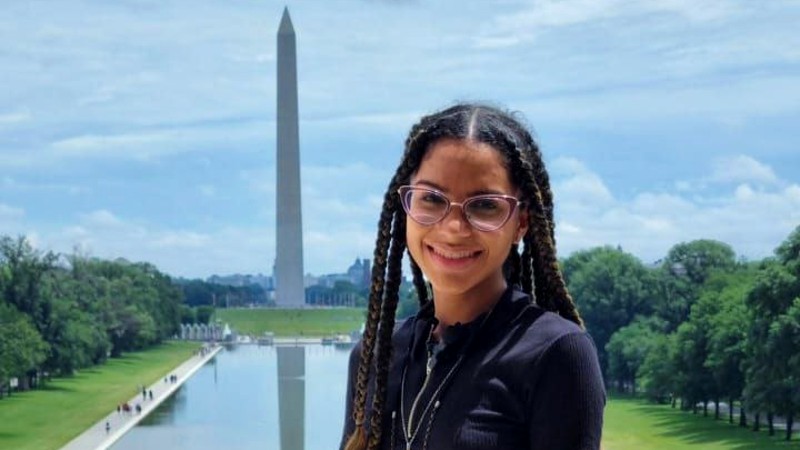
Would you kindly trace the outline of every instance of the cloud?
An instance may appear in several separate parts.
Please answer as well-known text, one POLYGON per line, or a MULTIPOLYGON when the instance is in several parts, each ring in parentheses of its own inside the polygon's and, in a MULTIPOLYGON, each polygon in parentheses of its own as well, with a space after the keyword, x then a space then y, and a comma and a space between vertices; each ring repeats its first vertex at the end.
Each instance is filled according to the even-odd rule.
POLYGON ((613 195, 600 177, 595 173, 591 171, 580 161, 574 158, 562 157, 551 162, 550 168, 556 180, 551 181, 553 190, 558 193, 557 204, 577 206, 588 204, 597 205, 606 205, 613 201, 613 195))
MULTIPOLYGON (((576 250, 603 245, 618 245, 647 262, 661 258, 677 243, 704 238, 720 240, 731 245, 737 253, 751 259, 758 259, 771 255, 773 250, 800 222, 800 184, 788 183, 782 188, 775 181, 756 189, 745 182, 723 191, 702 188, 702 183, 691 181, 692 190, 676 189, 672 192, 641 192, 631 199, 600 196, 605 202, 598 202, 590 190, 581 196, 581 191, 570 190, 570 182, 579 172, 581 177, 600 178, 578 161, 568 159, 555 163, 554 167, 573 167, 575 173, 554 171, 553 191, 556 198, 557 232, 560 254, 566 255, 576 250)), ((754 158, 746 156, 733 157, 734 166, 753 165, 754 158)), ((777 177, 766 177, 772 170, 762 170, 756 179, 774 181, 777 177)), ((758 163, 757 168, 770 169, 765 165, 758 163)))
POLYGON ((730 157, 720 158, 714 161, 712 173, 710 177, 710 181, 726 183, 753 182, 767 184, 777 184, 779 180, 772 168, 764 164, 749 156, 743 155, 737 155, 730 157))
POLYGON ((537 35, 561 28, 594 25, 602 22, 615 20, 642 21, 648 16, 674 15, 693 22, 702 22, 717 21, 735 14, 738 8, 730 3, 719 0, 700 4, 691 1, 677 0, 654 2, 643 0, 574 0, 570 1, 556 0, 542 0, 530 3, 526 7, 513 12, 500 14, 491 22, 490 31, 476 37, 476 46, 490 48, 492 39, 500 46, 512 46, 534 39, 537 35))

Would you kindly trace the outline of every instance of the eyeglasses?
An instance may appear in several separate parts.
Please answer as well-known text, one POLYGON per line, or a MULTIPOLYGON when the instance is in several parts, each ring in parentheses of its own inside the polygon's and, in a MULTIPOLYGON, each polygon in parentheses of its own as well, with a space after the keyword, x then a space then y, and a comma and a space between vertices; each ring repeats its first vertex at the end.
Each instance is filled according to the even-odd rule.
POLYGON ((421 225, 430 226, 443 220, 449 213, 453 205, 461 207, 463 216, 471 226, 480 231, 493 231, 502 227, 521 203, 517 198, 508 195, 494 194, 481 195, 470 197, 461 202, 453 202, 440 192, 429 188, 406 185, 400 187, 397 191, 400 197, 402 205, 408 216, 421 225))

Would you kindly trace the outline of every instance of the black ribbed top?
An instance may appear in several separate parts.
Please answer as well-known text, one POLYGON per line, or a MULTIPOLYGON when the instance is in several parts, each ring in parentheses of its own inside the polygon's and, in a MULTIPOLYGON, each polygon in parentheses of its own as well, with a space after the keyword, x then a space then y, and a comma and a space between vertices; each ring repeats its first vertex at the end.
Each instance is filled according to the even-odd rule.
MULTIPOLYGON (((586 450, 599 448, 602 428, 605 393, 594 344, 590 337, 574 323, 532 305, 525 294, 508 289, 491 313, 480 316, 473 322, 448 328, 439 343, 429 343, 430 330, 435 323, 432 306, 422 308, 418 315, 400 325, 393 337, 393 354, 385 407, 381 449, 405 449, 408 436, 413 436, 411 449, 505 449, 586 450), (424 383, 429 354, 434 361, 428 382, 424 383), (411 410, 416 399, 411 433, 407 432, 411 410)), ((351 354, 344 436, 353 431, 352 406, 354 375, 357 369, 360 346, 356 346, 351 354)))

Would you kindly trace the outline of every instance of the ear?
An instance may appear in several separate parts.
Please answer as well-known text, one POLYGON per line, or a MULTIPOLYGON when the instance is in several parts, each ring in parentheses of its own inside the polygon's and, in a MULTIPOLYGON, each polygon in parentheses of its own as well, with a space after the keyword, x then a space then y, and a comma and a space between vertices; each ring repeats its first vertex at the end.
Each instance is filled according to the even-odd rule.
POLYGON ((528 229, 529 225, 529 214, 527 210, 521 210, 519 213, 519 220, 517 229, 515 234, 514 243, 519 245, 519 243, 525 235, 528 229))

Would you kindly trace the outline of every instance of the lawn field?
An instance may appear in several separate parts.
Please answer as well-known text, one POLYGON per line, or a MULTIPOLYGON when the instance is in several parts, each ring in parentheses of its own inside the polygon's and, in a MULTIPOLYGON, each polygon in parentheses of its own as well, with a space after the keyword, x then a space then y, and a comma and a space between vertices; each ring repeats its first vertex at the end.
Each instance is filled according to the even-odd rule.
POLYGON ((255 309, 216 309, 215 318, 227 323, 240 334, 246 334, 259 336, 268 331, 282 337, 291 336, 316 337, 323 337, 335 334, 347 334, 354 330, 359 330, 364 321, 365 313, 363 308, 300 309, 299 309, 253 308, 255 309))
POLYGON ((0 400, 0 449, 29 450, 58 449, 116 408, 118 404, 128 400, 138 393, 137 385, 154 383, 192 356, 200 343, 170 342, 146 351, 128 354, 120 358, 111 359, 104 365, 82 370, 73 377, 53 379, 42 389, 13 394, 0 400))
POLYGON ((727 423, 727 417, 716 422, 711 412, 708 417, 702 417, 702 412, 697 415, 672 408, 668 405, 657 405, 638 399, 611 397, 607 403, 603 436, 603 450, 637 450, 658 449, 681 450, 747 450, 800 449, 800 440, 784 441, 785 432, 777 431, 775 437, 769 437, 764 425, 759 433, 727 423))

